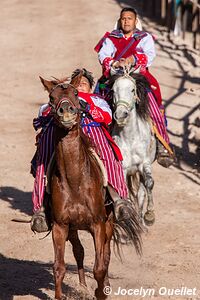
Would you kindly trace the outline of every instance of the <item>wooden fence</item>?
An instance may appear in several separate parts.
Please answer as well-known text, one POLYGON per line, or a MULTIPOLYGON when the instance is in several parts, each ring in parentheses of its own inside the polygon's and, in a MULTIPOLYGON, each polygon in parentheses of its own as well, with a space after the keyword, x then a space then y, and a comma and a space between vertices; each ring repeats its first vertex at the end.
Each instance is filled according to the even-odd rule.
MULTIPOLYGON (((198 41, 197 42, 200 25, 200 0, 143 0, 142 7, 143 11, 148 11, 154 17, 159 17, 161 20, 163 25, 165 25, 168 27, 168 31, 174 30, 174 35, 182 35, 182 38, 185 39, 186 31, 191 31, 193 35, 193 46, 196 50, 198 41)), ((200 47, 200 45, 197 46, 200 47)))

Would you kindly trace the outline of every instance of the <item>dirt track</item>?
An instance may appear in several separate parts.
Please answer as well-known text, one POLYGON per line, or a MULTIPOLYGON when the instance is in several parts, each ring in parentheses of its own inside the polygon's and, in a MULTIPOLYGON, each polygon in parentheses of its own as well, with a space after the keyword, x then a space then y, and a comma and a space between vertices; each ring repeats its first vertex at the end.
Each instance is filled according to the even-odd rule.
MULTIPOLYGON (((12 223, 12 218, 21 218, 30 219, 32 207, 31 196, 33 180, 29 172, 29 162, 34 151, 34 133, 31 122, 38 110, 39 105, 47 101, 47 97, 38 79, 38 75, 61 77, 69 74, 78 66, 92 70, 97 78, 101 72, 93 47, 106 30, 111 30, 120 10, 119 1, 77 0, 72 1, 36 0, 1 0, 0 32, 1 38, 0 74, 1 88, 0 92, 1 98, 0 121, 1 130, 0 149, 1 156, 0 165, 0 199, 0 300, 43 299, 53 299, 54 291, 52 272, 53 250, 51 236, 41 240, 30 231, 29 224, 12 223)), ((145 28, 157 35, 157 49, 158 55, 152 70, 160 81, 167 110, 170 136, 178 156, 177 166, 165 169, 155 164, 153 169, 155 181, 154 195, 156 210, 156 222, 143 237, 143 258, 138 258, 131 247, 124 247, 124 260, 122 264, 113 254, 110 266, 111 285, 115 293, 119 287, 130 289, 145 288, 155 289, 155 298, 159 300, 170 298, 159 295, 159 287, 176 288, 185 287, 198 289, 199 296, 178 296, 169 299, 200 299, 200 225, 199 219, 200 203, 200 193, 199 156, 198 142, 194 136, 192 123, 199 112, 198 107, 199 103, 198 68, 200 64, 197 58, 197 52, 177 40, 170 42, 164 29, 144 18, 143 23, 145 28)), ((69 269, 64 281, 64 290, 70 299, 83 299, 92 295, 96 284, 92 276, 94 257, 91 237, 86 233, 80 233, 85 247, 85 264, 89 292, 87 293, 78 286, 75 262, 68 244, 66 251, 66 260, 69 269)), ((112 299, 141 299, 139 296, 112 296, 112 299)))

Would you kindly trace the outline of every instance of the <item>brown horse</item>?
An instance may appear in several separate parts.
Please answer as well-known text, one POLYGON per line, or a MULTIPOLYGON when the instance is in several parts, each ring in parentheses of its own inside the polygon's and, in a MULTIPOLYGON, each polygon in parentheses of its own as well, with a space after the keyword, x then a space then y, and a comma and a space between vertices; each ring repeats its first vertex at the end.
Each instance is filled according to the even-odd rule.
MULTIPOLYGON (((55 124, 55 149, 56 167, 51 180, 51 195, 52 229, 55 257, 54 267, 55 291, 55 298, 59 300, 63 299, 62 290, 61 285, 66 271, 64 259, 65 243, 67 239, 71 242, 73 249, 73 253, 77 263, 80 284, 86 286, 84 271, 83 267, 84 251, 78 236, 78 230, 86 230, 90 232, 93 237, 95 249, 94 277, 97 282, 97 288, 95 292, 97 299, 105 299, 106 295, 103 292, 104 285, 109 285, 107 273, 110 259, 110 244, 115 228, 113 221, 113 215, 110 209, 107 213, 104 205, 105 197, 105 192, 103 186, 103 178, 102 173, 96 159, 92 154, 90 141, 82 132, 80 125, 81 117, 81 110, 77 95, 77 91, 75 87, 82 77, 81 73, 72 84, 67 84, 61 81, 56 80, 48 81, 40 78, 45 88, 49 93, 49 97, 55 124)), ((140 252, 140 228, 135 218, 134 225, 135 230, 132 236, 136 249, 140 252)), ((114 239, 118 244, 118 233, 114 239)))

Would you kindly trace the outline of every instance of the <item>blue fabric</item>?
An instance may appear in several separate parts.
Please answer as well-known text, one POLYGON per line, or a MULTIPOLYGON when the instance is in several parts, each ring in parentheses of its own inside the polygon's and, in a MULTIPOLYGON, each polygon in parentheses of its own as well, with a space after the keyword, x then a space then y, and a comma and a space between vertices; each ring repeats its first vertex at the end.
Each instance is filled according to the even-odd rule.
POLYGON ((81 120, 81 126, 82 128, 87 127, 88 127, 87 130, 89 134, 91 131, 91 127, 100 127, 101 126, 100 123, 93 121, 91 123, 85 124, 84 121, 85 117, 84 116, 81 120))

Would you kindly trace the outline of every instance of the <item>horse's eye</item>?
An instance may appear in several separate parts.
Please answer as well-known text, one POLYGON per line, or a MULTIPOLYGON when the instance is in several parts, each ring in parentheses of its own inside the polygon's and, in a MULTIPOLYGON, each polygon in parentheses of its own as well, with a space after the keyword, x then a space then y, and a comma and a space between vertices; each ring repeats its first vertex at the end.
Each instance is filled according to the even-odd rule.
POLYGON ((78 92, 75 88, 74 93, 74 95, 77 96, 78 94, 78 92))

